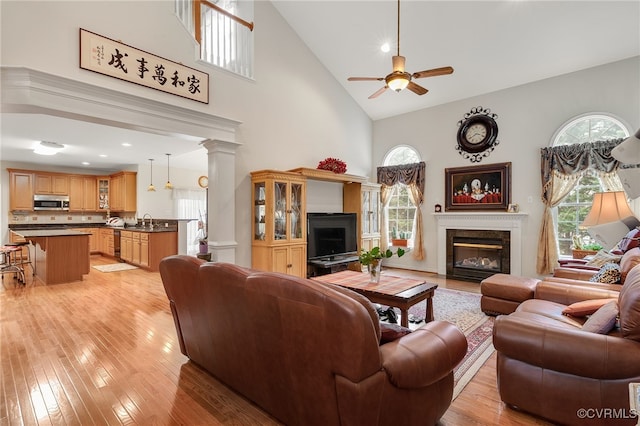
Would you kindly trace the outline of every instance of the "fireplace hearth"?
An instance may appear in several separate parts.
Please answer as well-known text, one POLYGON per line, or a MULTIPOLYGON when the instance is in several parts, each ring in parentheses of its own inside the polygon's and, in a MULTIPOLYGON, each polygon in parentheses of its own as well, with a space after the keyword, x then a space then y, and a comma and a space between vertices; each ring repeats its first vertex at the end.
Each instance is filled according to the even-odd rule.
POLYGON ((480 282, 485 278, 497 273, 510 273, 510 231, 456 229, 447 229, 446 238, 446 277, 476 282, 480 282))

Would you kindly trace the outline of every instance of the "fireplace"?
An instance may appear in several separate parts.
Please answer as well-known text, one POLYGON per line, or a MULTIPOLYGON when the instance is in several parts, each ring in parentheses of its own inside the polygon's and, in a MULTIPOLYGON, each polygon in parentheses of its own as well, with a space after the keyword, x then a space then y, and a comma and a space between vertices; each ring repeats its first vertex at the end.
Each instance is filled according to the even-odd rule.
POLYGON ((496 273, 510 273, 510 255, 511 237, 509 231, 489 230, 446 229, 446 277, 478 282, 496 273))

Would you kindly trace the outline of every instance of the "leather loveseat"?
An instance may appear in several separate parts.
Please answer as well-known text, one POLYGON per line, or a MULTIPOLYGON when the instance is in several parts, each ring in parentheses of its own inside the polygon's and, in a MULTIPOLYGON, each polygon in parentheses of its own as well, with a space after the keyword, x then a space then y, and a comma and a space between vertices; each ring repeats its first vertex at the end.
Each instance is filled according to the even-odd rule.
POLYGON ((467 347, 465 336, 451 323, 435 321, 389 343, 380 344, 381 333, 377 311, 366 298, 346 289, 277 273, 259 272, 224 263, 205 263, 193 257, 176 255, 162 259, 160 273, 170 304, 182 353, 193 362, 285 424, 292 425, 396 425, 435 424, 451 404, 453 388, 453 369, 464 357, 467 347))
POLYGON ((640 265, 632 268, 619 292, 609 290, 555 282, 542 282, 537 285, 535 299, 525 300, 512 314, 496 317, 493 340, 497 355, 497 371, 499 392, 502 400, 509 405, 540 416, 560 424, 578 425, 589 424, 636 424, 637 420, 629 406, 629 382, 640 382, 640 265), (563 315, 566 305, 585 299, 595 299, 599 290, 602 298, 618 297, 619 325, 607 334, 600 334, 582 329, 587 319, 563 315))

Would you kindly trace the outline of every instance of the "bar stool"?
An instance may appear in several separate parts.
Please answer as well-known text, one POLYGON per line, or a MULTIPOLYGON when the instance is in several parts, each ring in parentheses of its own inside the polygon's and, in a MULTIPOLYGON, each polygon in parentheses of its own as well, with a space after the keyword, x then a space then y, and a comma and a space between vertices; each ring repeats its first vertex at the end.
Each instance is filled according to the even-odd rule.
POLYGON ((25 280, 24 269, 18 261, 18 252, 22 253, 22 248, 14 246, 0 246, 0 275, 2 280, 4 280, 4 275, 8 273, 14 273, 14 279, 17 279, 19 283, 25 284, 25 280))
POLYGON ((32 263, 30 255, 31 251, 29 245, 30 247, 30 242, 26 241, 22 241, 20 242, 14 242, 6 243, 5 246, 10 247, 17 247, 21 250, 17 254, 15 260, 17 264, 21 266, 24 272, 25 265, 31 265, 32 273, 35 277, 36 273, 35 268, 33 263, 32 263), (25 257, 24 250, 26 246, 26 255, 25 257))

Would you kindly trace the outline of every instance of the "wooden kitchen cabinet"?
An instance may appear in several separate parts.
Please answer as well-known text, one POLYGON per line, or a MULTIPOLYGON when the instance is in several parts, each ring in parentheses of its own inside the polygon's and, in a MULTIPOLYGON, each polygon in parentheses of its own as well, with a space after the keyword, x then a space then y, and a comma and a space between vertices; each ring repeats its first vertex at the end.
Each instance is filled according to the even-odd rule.
POLYGON ((100 228, 79 228, 78 231, 85 232, 89 234, 89 249, 90 253, 95 253, 99 252, 99 240, 100 236, 99 232, 100 228))
POLYGON ((10 211, 33 211, 34 185, 34 177, 33 173, 27 171, 15 170, 9 169, 10 185, 10 211))
POLYGON ((114 233, 113 229, 107 228, 99 228, 99 252, 111 256, 115 256, 114 243, 114 233))
POLYGON ((306 278, 306 178, 296 173, 264 170, 251 173, 252 179, 252 267, 261 270, 281 272, 306 278))
POLYGON ((134 212, 138 209, 136 205, 137 199, 137 193, 136 172, 123 171, 115 174, 110 175, 109 190, 110 206, 110 210, 116 212, 134 212))
POLYGON ((69 178, 69 211, 97 211, 98 198, 97 191, 97 187, 98 183, 95 177, 91 176, 75 175, 71 175, 69 178))
POLYGON ((35 194, 54 195, 69 195, 69 177, 65 174, 52 174, 48 173, 44 174, 39 173, 35 173, 34 178, 35 194))
POLYGON ((177 232, 153 232, 131 231, 121 231, 121 259, 128 263, 147 269, 158 272, 160 261, 165 257, 172 255, 177 254, 177 232))

